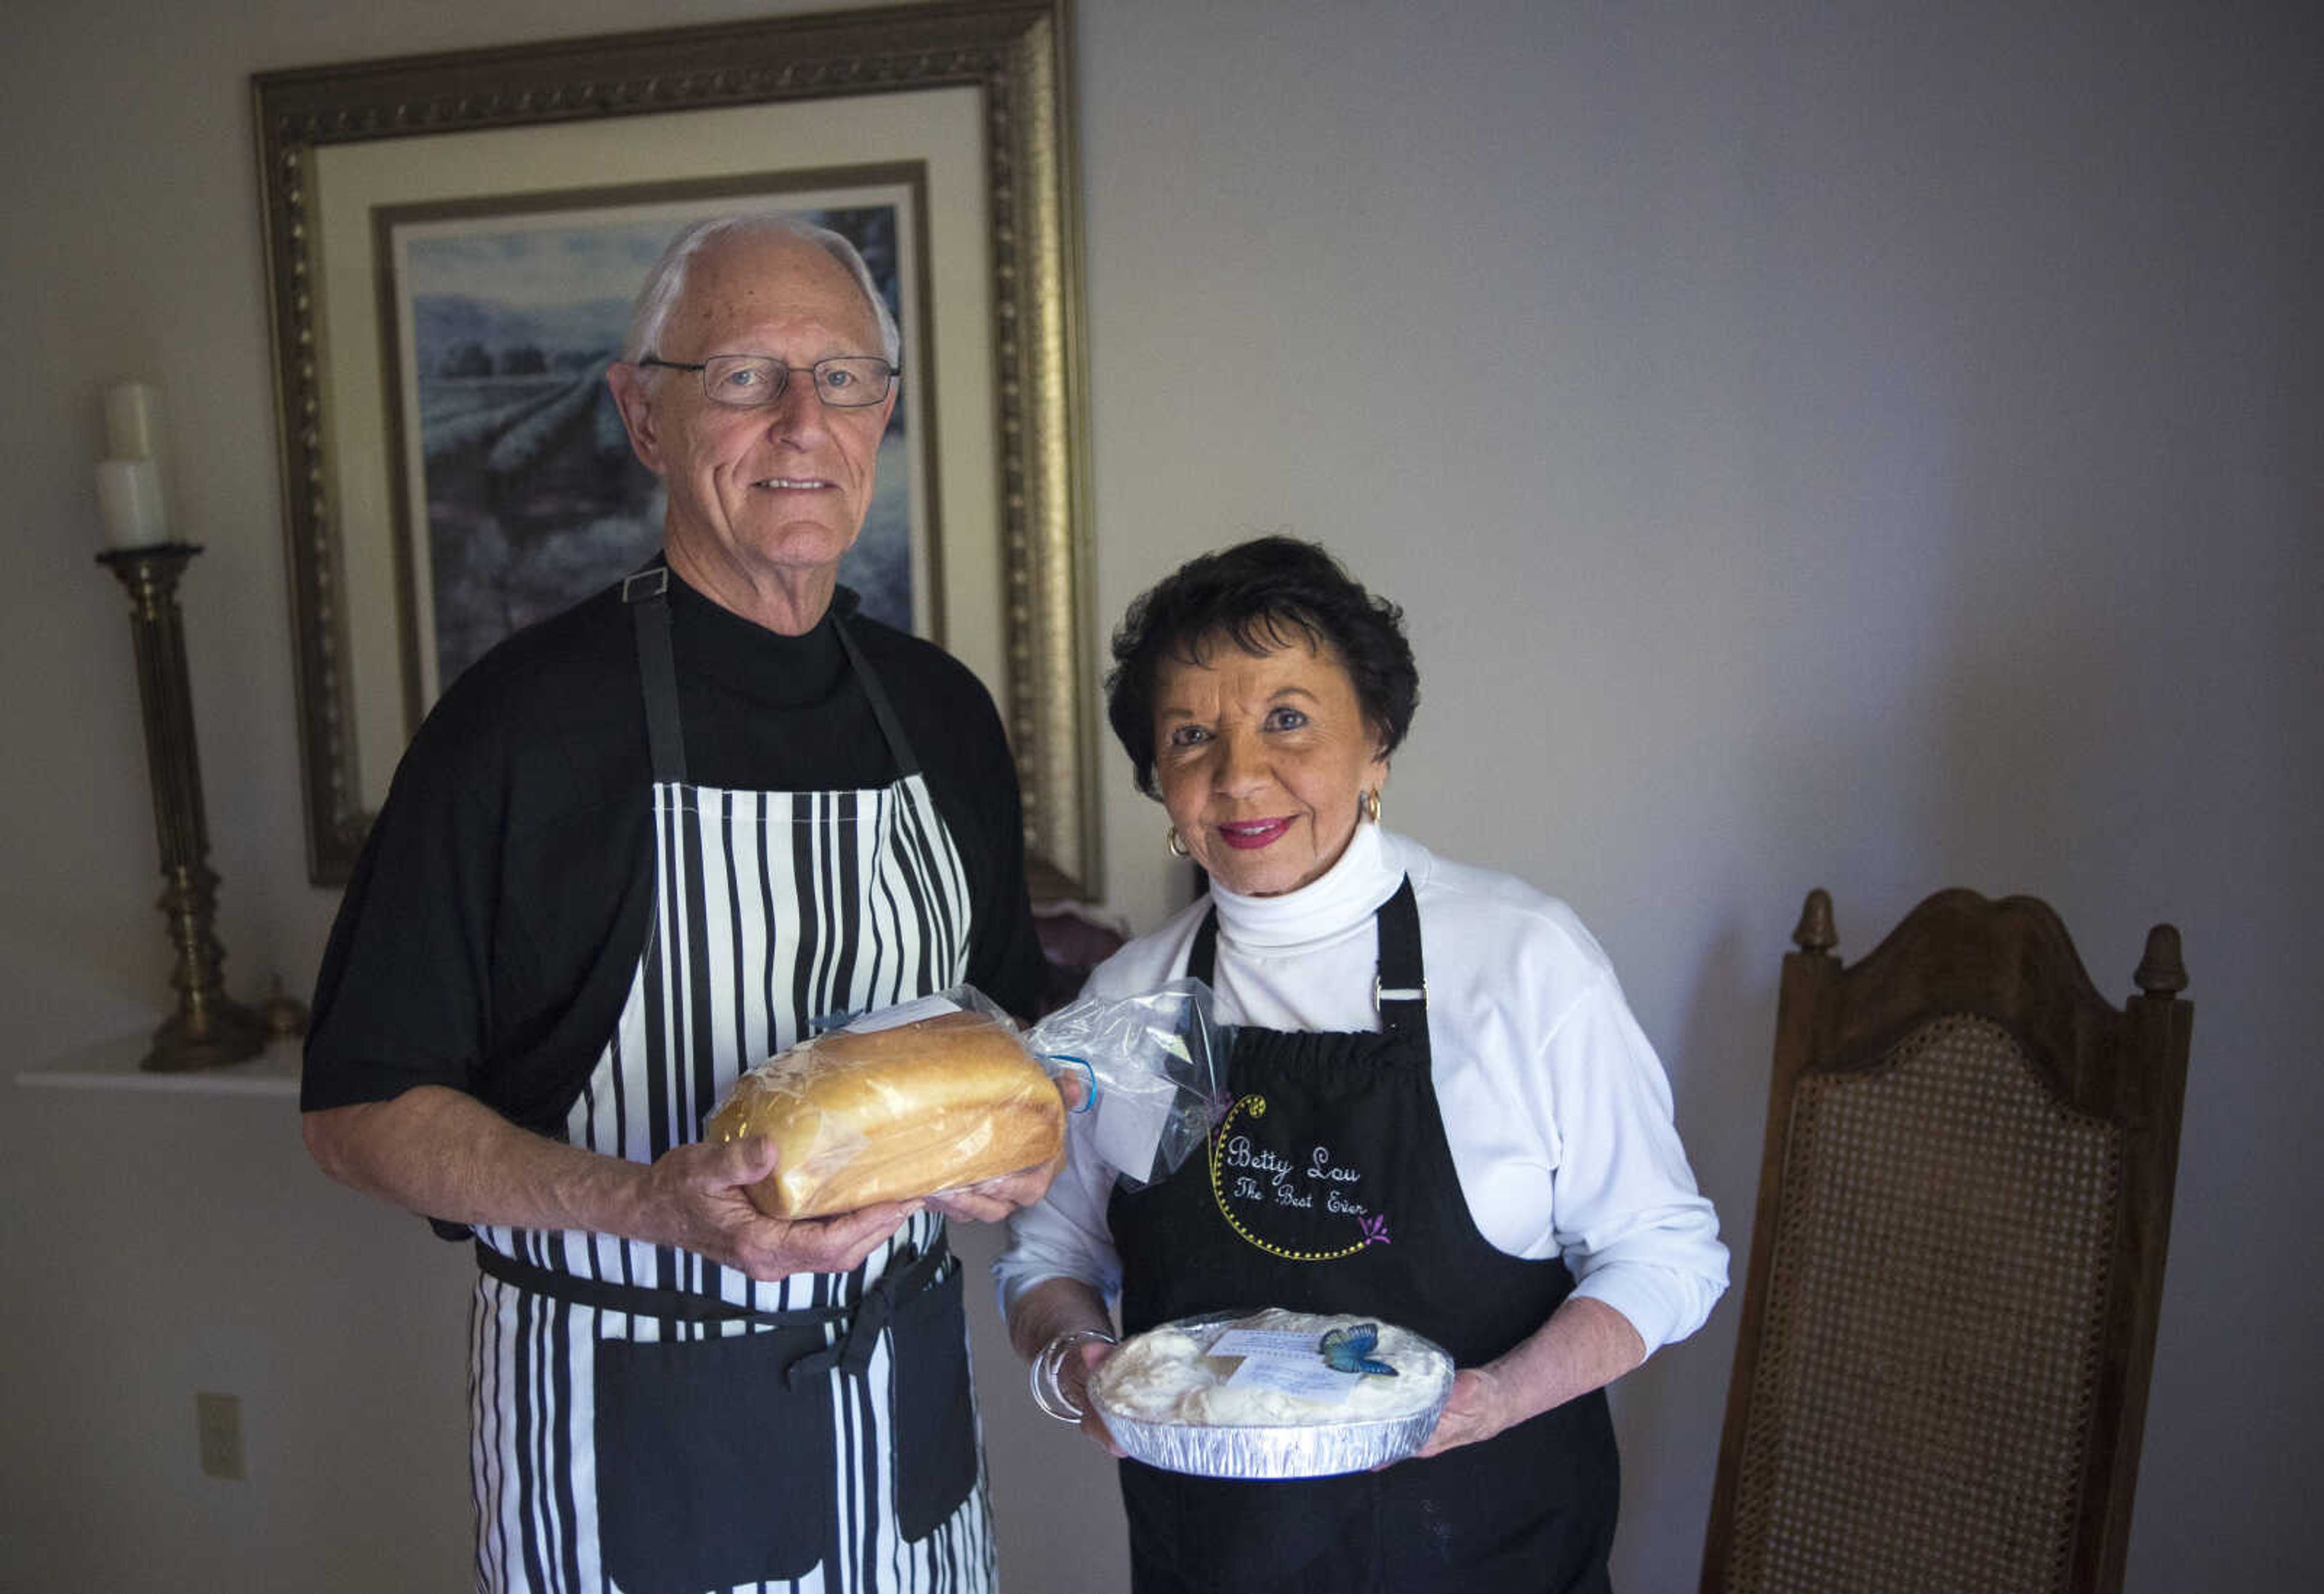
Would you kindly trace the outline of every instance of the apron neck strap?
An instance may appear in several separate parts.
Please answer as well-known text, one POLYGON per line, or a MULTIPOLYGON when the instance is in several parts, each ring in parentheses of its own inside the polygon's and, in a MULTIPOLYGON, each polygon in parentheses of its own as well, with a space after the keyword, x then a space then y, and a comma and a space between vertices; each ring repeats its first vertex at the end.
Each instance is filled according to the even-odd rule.
POLYGON ((1379 950, 1373 996, 1387 1033, 1425 1043, 1427 1000, 1416 895, 1407 874, 1396 892, 1376 914, 1379 950))
POLYGON ((685 783, 687 775, 678 710, 668 593, 670 573, 659 560, 654 564, 626 578, 622 588, 622 601, 632 613, 641 673, 652 774, 656 783, 685 783))
MULTIPOLYGON (((1426 1043, 1426 990, 1416 897, 1407 874, 1391 897, 1375 913, 1379 952, 1372 996, 1386 1033, 1426 1043)), ((1190 950, 1186 975, 1214 986, 1218 916, 1215 905, 1204 916, 1190 950)))
POLYGON ((835 604, 829 615, 835 630, 865 695, 901 779, 919 774, 920 765, 877 674, 867 663, 839 606, 835 604))
MULTIPOLYGON (((659 557, 654 564, 624 579, 621 597, 632 616, 645 703, 652 776, 657 783, 687 783, 687 772, 672 644, 669 589, 672 577, 659 557)), ((846 658, 868 701, 899 779, 918 774, 921 766, 881 684, 863 655, 836 601, 828 615, 846 658)))

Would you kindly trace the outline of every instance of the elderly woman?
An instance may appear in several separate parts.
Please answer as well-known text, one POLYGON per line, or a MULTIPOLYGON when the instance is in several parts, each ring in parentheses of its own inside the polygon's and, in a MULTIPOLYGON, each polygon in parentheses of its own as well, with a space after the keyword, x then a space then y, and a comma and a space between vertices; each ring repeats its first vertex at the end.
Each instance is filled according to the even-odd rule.
POLYGON ((1118 1295, 1125 1335, 1192 1312, 1270 1305, 1375 1317, 1426 1334, 1451 1351, 1460 1369, 1441 1422, 1419 1458, 1370 1473, 1300 1481, 1243 1482, 1177 1476, 1125 1460, 1121 1470, 1137 1594, 1604 1589, 1618 1497, 1617 1457, 1602 1386, 1701 1324, 1726 1284, 1726 1253, 1674 1131, 1668 1082, 1602 951, 1568 907, 1509 876, 1444 860, 1380 825, 1382 787, 1417 703, 1417 674, 1396 606, 1368 595, 1320 547, 1271 536, 1193 561, 1134 603, 1115 639, 1108 712, 1144 790, 1167 808, 1169 848, 1208 873, 1209 893, 1094 972, 1091 994, 1130 996, 1186 974, 1206 980, 1237 1036, 1227 1070, 1230 1095, 1267 1104, 1235 1123, 1263 1168, 1295 1170, 1286 1201, 1270 1177, 1213 1183, 1206 1157, 1133 1191, 1077 1132, 1068 1165, 1043 1202, 1019 1214, 998 1272, 1012 1342, 1077 1405, 1114 1337, 1107 1302, 1118 1295))

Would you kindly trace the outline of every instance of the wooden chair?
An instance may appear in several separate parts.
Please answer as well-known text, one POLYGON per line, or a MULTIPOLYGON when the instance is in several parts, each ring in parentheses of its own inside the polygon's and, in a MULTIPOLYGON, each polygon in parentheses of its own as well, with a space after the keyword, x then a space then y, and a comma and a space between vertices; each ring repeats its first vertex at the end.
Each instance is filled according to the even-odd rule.
POLYGON ((1946 890, 1922 903, 1869 956, 1842 968, 1828 894, 1811 891, 1783 972, 1760 1191, 1701 1586, 1707 1594, 2108 1594, 2121 1587, 2165 1257, 2191 1018, 2176 929, 2153 929, 2126 1008, 2114 1008, 2094 989, 2059 918, 2039 900, 1946 890))

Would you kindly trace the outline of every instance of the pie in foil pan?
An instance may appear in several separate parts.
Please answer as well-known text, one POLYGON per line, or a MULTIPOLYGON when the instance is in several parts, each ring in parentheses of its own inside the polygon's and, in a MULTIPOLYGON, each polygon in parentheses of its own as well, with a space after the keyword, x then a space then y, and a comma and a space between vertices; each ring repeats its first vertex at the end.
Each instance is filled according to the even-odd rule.
POLYGON ((1092 1376, 1089 1397, 1115 1441, 1130 1458, 1166 1470, 1206 1477, 1253 1480, 1314 1478, 1370 1469, 1413 1456, 1434 1431, 1452 1387, 1453 1361, 1441 1347, 1419 1335, 1374 1320, 1269 1310, 1247 1313, 1211 1313, 1175 1320, 1127 1340, 1092 1376), (1266 1355, 1237 1356, 1229 1350, 1264 1344, 1266 1355), (1322 1399, 1304 1396, 1302 1387, 1321 1390, 1322 1399), (1264 1364, 1236 1378, 1250 1361, 1264 1364))

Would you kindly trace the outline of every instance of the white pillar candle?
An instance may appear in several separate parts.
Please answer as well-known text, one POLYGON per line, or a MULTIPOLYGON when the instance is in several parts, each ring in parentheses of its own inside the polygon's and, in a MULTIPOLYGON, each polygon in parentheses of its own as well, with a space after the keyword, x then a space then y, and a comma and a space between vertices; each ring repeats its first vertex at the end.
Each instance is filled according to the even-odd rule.
POLYGON ((117 549, 152 546, 170 541, 158 465, 152 459, 107 459, 97 466, 97 494, 109 542, 117 549))
POLYGON ((161 459, 161 408, 160 392, 149 383, 130 380, 107 388, 104 400, 108 457, 99 463, 97 472, 97 495, 109 544, 116 548, 146 547, 170 541, 161 459))
POLYGON ((159 455, 160 404, 157 390, 144 383, 128 382, 109 388, 105 398, 108 459, 136 459, 153 458, 159 455))

